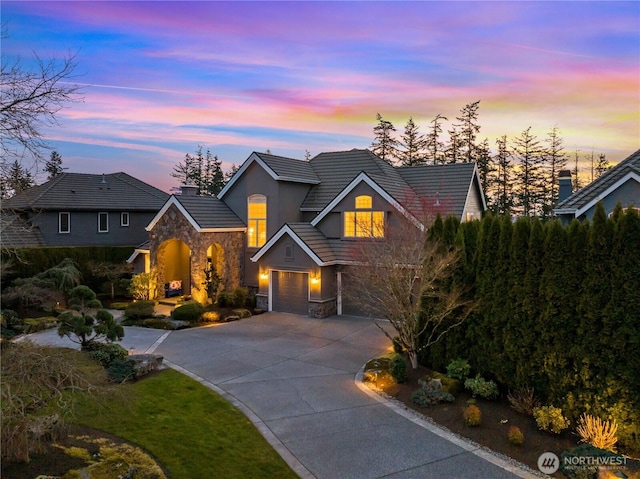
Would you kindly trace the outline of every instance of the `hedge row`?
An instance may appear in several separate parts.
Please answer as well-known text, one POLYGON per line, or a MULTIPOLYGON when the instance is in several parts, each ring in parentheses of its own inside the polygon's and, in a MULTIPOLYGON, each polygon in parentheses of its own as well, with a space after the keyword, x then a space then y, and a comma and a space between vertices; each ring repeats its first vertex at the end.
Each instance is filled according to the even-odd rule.
POLYGON ((618 208, 609 219, 600 206, 591 222, 574 222, 566 227, 555 221, 543 223, 537 219, 523 218, 514 223, 508 218, 489 216, 481 221, 461 224, 448 219, 434 226, 432 235, 450 246, 457 245, 461 250, 462 259, 455 280, 466 285, 478 305, 475 314, 422 355, 421 362, 442 371, 451 360, 466 357, 477 372, 495 379, 507 389, 533 387, 544 403, 562 408, 566 416, 575 421, 585 411, 603 418, 615 418, 620 426, 620 440, 640 450, 640 283, 640 218, 634 210, 623 212, 618 208))

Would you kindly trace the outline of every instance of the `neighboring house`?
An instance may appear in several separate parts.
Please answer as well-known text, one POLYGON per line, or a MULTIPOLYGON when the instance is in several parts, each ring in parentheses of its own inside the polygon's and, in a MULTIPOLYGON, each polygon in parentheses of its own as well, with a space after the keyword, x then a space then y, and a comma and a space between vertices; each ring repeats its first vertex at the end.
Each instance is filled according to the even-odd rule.
POLYGON ((559 202, 553 213, 564 222, 569 222, 575 218, 582 220, 593 218, 597 203, 602 202, 607 215, 612 212, 619 201, 624 208, 631 207, 640 208, 640 149, 630 156, 607 171, 591 183, 573 194, 571 190, 571 177, 569 171, 561 172, 560 179, 559 202))
POLYGON ((44 183, 21 192, 2 202, 2 231, 1 238, 3 247, 40 246, 128 246, 136 247, 149 239, 145 228, 169 197, 168 194, 125 173, 120 172, 111 174, 97 174, 63 173, 44 183))
POLYGON ((213 264, 227 290, 245 284, 257 293, 258 306, 264 309, 298 313, 320 318, 335 314, 355 314, 359 313, 342 298, 342 286, 347 279, 342 267, 350 263, 349 246, 360 237, 383 237, 399 222, 408 218, 420 227, 419 219, 426 208, 429 212, 455 215, 463 221, 481 217, 486 207, 477 169, 473 163, 435 166, 393 167, 366 149, 319 154, 308 162, 261 153, 251 154, 216 198, 199 197, 192 188, 185 189, 181 195, 171 197, 149 224, 149 249, 140 248, 137 252, 148 256, 146 263, 157 271, 159 284, 182 283, 184 292, 203 302, 206 298, 204 272, 213 264))

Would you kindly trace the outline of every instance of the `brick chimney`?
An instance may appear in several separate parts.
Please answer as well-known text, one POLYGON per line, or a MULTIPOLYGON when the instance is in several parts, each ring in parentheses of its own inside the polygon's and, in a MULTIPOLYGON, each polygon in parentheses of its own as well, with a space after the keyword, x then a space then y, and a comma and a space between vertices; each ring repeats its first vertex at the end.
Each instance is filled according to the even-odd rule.
POLYGON ((186 185, 184 184, 180 187, 181 191, 181 195, 184 196, 197 196, 199 191, 198 187, 194 185, 186 185))
POLYGON ((563 201, 567 198, 572 195, 573 191, 571 170, 561 170, 559 173, 559 184, 558 201, 559 203, 563 201))

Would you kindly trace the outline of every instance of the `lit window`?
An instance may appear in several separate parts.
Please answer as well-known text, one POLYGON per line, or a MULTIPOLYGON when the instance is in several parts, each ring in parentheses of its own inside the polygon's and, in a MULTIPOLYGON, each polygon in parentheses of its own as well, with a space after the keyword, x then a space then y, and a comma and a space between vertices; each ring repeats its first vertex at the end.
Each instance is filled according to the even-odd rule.
POLYGON ((100 212, 102 213, 98 213, 98 231, 99 233, 103 233, 108 232, 108 213, 100 212))
POLYGON ((355 207, 356 211, 348 211, 344 212, 344 237, 373 237, 377 238, 384 237, 384 212, 380 211, 372 211, 372 196, 362 195, 355 198, 355 207))
POLYGON ((66 212, 63 212, 59 213, 59 233, 70 233, 70 213, 66 212))
POLYGON ((128 227, 129 225, 129 213, 127 212, 122 212, 121 215, 121 226, 124 227, 128 227))
POLYGON ((248 247, 261 247, 266 241, 266 230, 267 210, 266 197, 263 195, 251 195, 248 199, 248 247))

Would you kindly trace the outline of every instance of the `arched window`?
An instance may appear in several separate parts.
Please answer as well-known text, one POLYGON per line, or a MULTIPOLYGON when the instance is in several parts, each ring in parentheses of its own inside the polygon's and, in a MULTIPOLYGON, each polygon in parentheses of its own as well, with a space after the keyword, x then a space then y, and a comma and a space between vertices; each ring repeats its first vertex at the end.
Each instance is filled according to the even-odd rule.
POLYGON ((261 247, 266 241, 267 202, 266 196, 258 194, 249 196, 248 201, 248 247, 261 247))
POLYGON ((355 211, 344 211, 344 237, 384 237, 384 211, 373 211, 373 200, 371 196, 367 195, 360 195, 355 198, 355 211))

